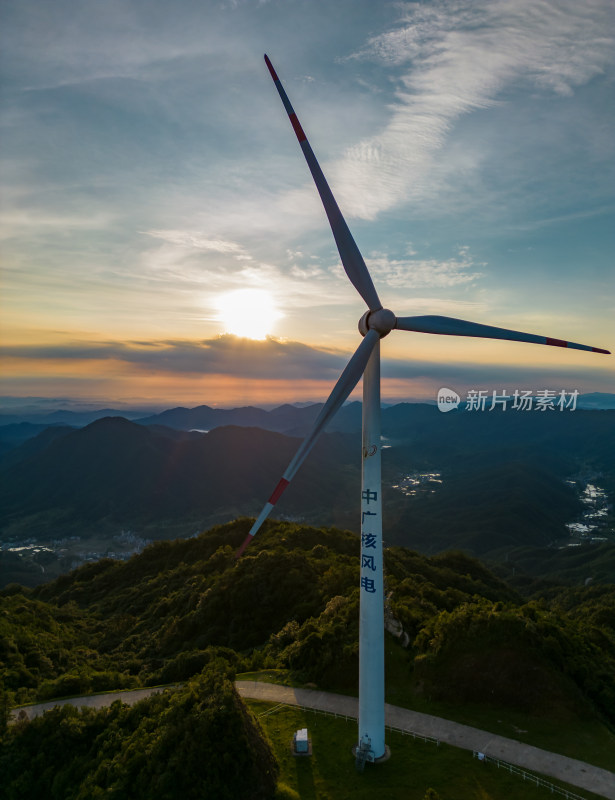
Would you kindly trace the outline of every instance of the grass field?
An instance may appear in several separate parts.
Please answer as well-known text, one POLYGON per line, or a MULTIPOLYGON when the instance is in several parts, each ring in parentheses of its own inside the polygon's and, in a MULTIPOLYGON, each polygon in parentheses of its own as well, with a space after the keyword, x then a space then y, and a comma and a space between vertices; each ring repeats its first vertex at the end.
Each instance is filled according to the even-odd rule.
MULTIPOLYGON (((386 637, 386 701, 392 704, 462 723, 550 751, 578 759, 615 772, 615 733, 596 717, 577 719, 562 718, 555 708, 551 717, 536 717, 520 712, 488 705, 468 704, 463 705, 438 702, 417 693, 414 688, 407 660, 409 655, 390 637, 386 637)), ((288 685, 301 686, 292 674, 285 670, 265 670, 261 672, 238 675, 238 679, 253 679, 288 685)), ((352 693, 338 686, 318 686, 347 695, 352 693)))
MULTIPOLYGON (((352 751, 356 738, 356 722, 337 719, 306 710, 284 707, 266 715, 273 704, 247 701, 272 743, 281 768, 280 781, 298 794, 288 793, 287 797, 297 797, 306 800, 423 800, 428 789, 433 788, 442 800, 543 800, 560 796, 543 787, 538 787, 491 764, 478 761, 471 752, 448 746, 425 742, 394 732, 387 732, 387 741, 392 753, 389 761, 376 765, 367 764, 363 773, 356 773, 352 751), (291 751, 293 732, 307 726, 314 753, 309 757, 295 757, 291 751)), ((571 787, 565 787, 579 796, 596 800, 599 796, 571 787)), ((553 781, 556 786, 565 786, 553 781)))

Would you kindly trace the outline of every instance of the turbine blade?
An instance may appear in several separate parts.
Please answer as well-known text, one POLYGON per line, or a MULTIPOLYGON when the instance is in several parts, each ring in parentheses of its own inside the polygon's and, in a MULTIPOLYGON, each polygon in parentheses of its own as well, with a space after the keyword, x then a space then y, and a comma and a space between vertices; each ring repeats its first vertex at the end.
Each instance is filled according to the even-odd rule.
POLYGON ((267 55, 264 58, 301 147, 325 209, 346 274, 372 312, 383 308, 363 258, 355 242, 336 202, 310 145, 285 91, 267 55))
POLYGON ((251 529, 248 535, 237 552, 236 557, 240 557, 245 549, 269 515, 282 494, 311 450, 323 429, 343 404, 357 384, 364 371, 372 351, 380 336, 375 330, 370 330, 364 338, 345 368, 316 420, 312 429, 300 446, 251 529))
POLYGON ((418 316, 414 317, 397 317, 396 326, 399 330, 412 331, 434 334, 508 340, 562 347, 606 354, 611 354, 608 350, 558 339, 501 328, 443 316, 418 316))

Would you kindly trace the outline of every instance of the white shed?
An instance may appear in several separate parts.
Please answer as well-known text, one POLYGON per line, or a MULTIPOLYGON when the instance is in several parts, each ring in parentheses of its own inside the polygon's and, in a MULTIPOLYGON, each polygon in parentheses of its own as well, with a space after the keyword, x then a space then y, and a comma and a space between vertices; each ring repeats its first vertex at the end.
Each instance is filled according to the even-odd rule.
POLYGON ((307 754, 309 751, 309 746, 308 729, 304 728, 296 731, 293 738, 295 752, 298 753, 307 754))

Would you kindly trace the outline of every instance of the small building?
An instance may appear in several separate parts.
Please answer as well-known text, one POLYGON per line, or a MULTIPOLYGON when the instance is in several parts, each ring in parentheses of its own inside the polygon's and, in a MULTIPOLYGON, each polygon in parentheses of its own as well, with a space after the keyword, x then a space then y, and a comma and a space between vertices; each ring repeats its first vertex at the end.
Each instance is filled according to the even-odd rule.
POLYGON ((295 755, 311 755, 311 742, 308 736, 308 728, 304 728, 296 731, 293 737, 293 751, 295 755))

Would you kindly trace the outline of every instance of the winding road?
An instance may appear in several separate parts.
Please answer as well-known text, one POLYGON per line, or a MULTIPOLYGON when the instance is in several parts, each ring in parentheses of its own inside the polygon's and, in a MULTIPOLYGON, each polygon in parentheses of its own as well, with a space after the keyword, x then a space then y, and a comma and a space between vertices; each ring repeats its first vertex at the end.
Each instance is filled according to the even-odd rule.
MULTIPOLYGON (((615 773, 578 760, 557 754, 475 728, 438 717, 386 704, 386 725, 405 731, 436 738, 440 741, 463 749, 480 752, 518 766, 565 782, 576 787, 590 791, 610 800, 615 800, 615 773)), ((358 718, 358 698, 321 691, 295 688, 255 681, 235 681, 238 692, 244 698, 298 706, 358 718)), ((11 717, 16 720, 22 712, 31 719, 58 705, 69 703, 77 707, 103 708, 118 700, 130 704, 164 689, 150 688, 130 691, 80 697, 17 708, 12 711, 11 717)))

